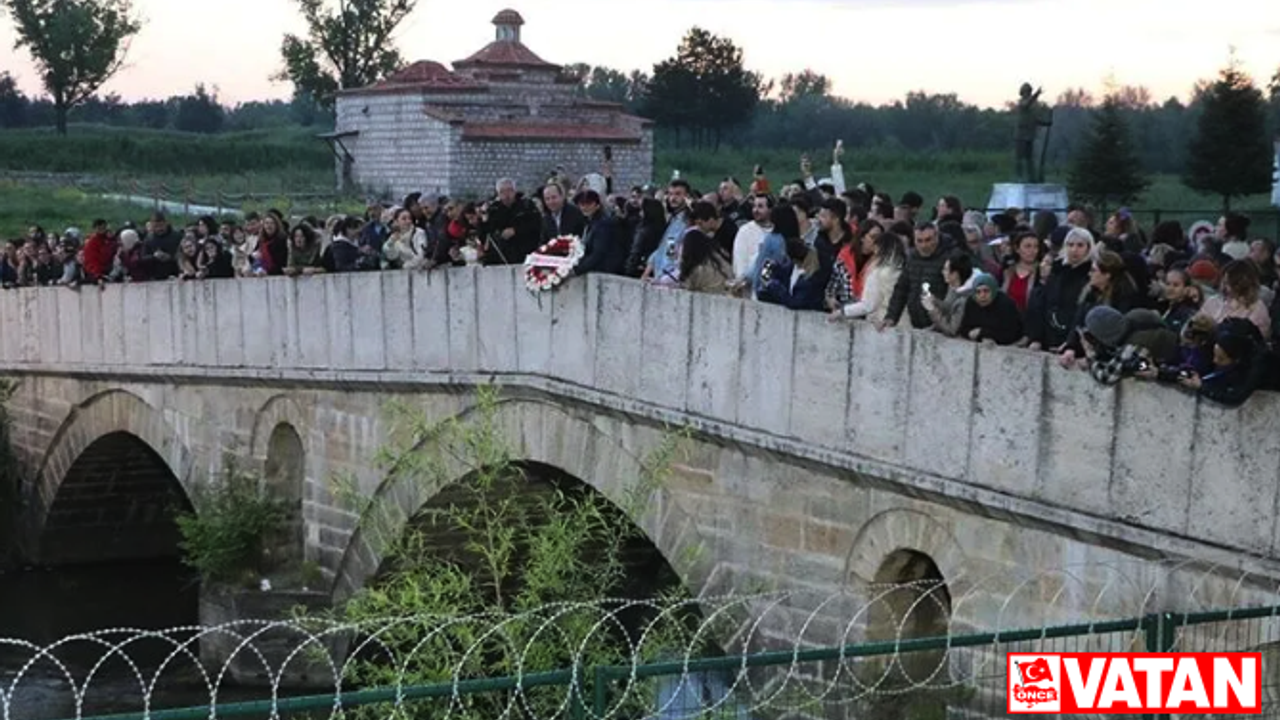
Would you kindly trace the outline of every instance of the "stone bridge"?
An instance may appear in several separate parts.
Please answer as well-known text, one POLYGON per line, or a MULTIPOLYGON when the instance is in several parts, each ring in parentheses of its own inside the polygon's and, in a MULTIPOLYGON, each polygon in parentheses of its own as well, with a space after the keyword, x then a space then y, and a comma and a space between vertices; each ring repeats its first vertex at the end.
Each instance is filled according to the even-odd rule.
POLYGON ((34 562, 59 563, 174 554, 171 508, 188 501, 194 486, 219 479, 229 457, 263 476, 300 507, 299 553, 320 566, 338 598, 366 583, 381 559, 368 543, 352 542, 356 520, 334 503, 331 478, 354 476, 362 493, 400 498, 409 514, 424 500, 387 486, 373 459, 387 439, 386 401, 399 398, 437 421, 470 411, 478 385, 501 384, 500 424, 521 459, 563 472, 617 501, 639 476, 638 459, 659 444, 668 426, 688 426, 695 434, 671 477, 635 521, 695 593, 752 587, 798 587, 823 592, 894 580, 910 558, 927 558, 955 596, 966 595, 974 624, 992 612, 1035 614, 1052 603, 1059 620, 1205 606, 1267 600, 1279 574, 1280 402, 1268 393, 1235 410, 1220 409, 1176 390, 1133 382, 1103 388, 1084 373, 1064 372, 1043 354, 975 345, 926 332, 828 324, 823 315, 651 287, 624 278, 590 276, 540 298, 525 292, 518 268, 474 268, 424 274, 394 272, 255 280, 137 284, 104 288, 11 290, 0 295, 0 372, 17 383, 9 405, 12 441, 23 476, 20 545, 34 562), (1062 598, 1062 582, 1024 582, 1038 571, 1062 571, 1090 590, 1102 582, 1088 569, 1140 566, 1129 585, 1062 598))

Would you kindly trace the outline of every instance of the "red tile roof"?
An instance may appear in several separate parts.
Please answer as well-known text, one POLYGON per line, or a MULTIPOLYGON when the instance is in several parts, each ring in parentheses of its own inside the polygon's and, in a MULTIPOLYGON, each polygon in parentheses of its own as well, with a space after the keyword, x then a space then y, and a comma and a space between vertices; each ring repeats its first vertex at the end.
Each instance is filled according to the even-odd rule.
POLYGON ((414 63, 378 82, 362 88, 343 91, 343 94, 357 94, 424 90, 433 91, 482 91, 487 89, 485 85, 454 73, 437 62, 423 60, 414 63))
POLYGON ((466 122, 463 126, 463 140, 498 140, 502 139, 521 140, 589 140, 623 142, 638 142, 642 139, 640 133, 621 128, 601 125, 561 125, 508 122, 504 123, 492 122, 466 122))
POLYGON ((560 66, 547 62, 535 54, 521 42, 514 40, 496 40, 467 58, 452 63, 455 68, 482 66, 521 67, 539 69, 558 69, 560 66))

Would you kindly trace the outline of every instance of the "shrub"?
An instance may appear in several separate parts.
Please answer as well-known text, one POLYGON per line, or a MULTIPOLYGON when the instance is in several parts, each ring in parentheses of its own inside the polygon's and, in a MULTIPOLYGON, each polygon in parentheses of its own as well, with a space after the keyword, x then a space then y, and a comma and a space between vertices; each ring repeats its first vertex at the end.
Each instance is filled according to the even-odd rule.
POLYGON ((263 537, 279 527, 287 518, 283 502, 269 496, 257 478, 228 466, 222 481, 199 486, 192 496, 196 511, 179 513, 177 521, 182 538, 180 545, 184 563, 199 572, 203 581, 208 584, 223 585, 256 580, 264 570, 263 537))

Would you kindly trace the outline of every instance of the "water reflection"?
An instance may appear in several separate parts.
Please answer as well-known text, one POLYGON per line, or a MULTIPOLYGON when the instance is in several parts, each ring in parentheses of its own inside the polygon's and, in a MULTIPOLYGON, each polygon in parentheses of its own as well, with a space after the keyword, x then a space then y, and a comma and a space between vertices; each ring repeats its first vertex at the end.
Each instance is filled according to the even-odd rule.
MULTIPOLYGON (((0 575, 0 638, 10 639, 0 646, 0 692, 10 694, 8 717, 12 720, 46 720, 76 716, 76 702, 74 687, 83 689, 82 715, 135 711, 143 709, 144 688, 149 688, 162 662, 174 652, 175 644, 155 639, 132 640, 127 646, 127 654, 110 654, 110 647, 137 636, 136 630, 161 630, 194 626, 198 619, 198 587, 188 570, 174 561, 32 570, 0 575), (32 646, 44 647, 77 633, 96 633, 113 629, 132 629, 132 633, 105 633, 61 645, 49 657, 37 658, 32 646), (16 690, 13 682, 21 674, 16 690)), ((192 657, 170 660, 151 694, 151 708, 177 707, 208 704, 210 693, 192 657)), ((265 691, 225 688, 217 694, 220 702, 261 698, 265 691)), ((171 637, 186 639, 190 633, 171 637)), ((199 654, 193 644, 192 656, 199 654)))

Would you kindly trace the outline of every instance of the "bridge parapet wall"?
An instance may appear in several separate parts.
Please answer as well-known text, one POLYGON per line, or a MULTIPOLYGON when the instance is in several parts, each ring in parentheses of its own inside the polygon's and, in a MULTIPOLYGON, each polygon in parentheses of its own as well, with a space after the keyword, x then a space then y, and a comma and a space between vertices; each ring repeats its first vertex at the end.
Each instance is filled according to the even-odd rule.
MULTIPOLYGON (((556 293, 535 296, 525 291, 517 268, 486 268, 430 273, 380 273, 192 283, 156 283, 81 289, 25 289, 6 292, 0 300, 0 368, 19 373, 177 377, 229 375, 269 378, 290 374, 341 380, 342 375, 464 385, 487 380, 547 390, 660 421, 687 422, 723 440, 829 465, 997 517, 1016 516, 1176 553, 1187 542, 1270 559, 1280 557, 1277 511, 1280 486, 1280 399, 1261 393, 1240 409, 1224 410, 1168 387, 1128 381, 1112 389, 1057 367, 1044 354, 983 346, 926 332, 828 324, 821 315, 652 287, 626 279, 596 276, 575 280, 556 293)), ((28 456, 40 443, 19 433, 14 439, 28 456)))

